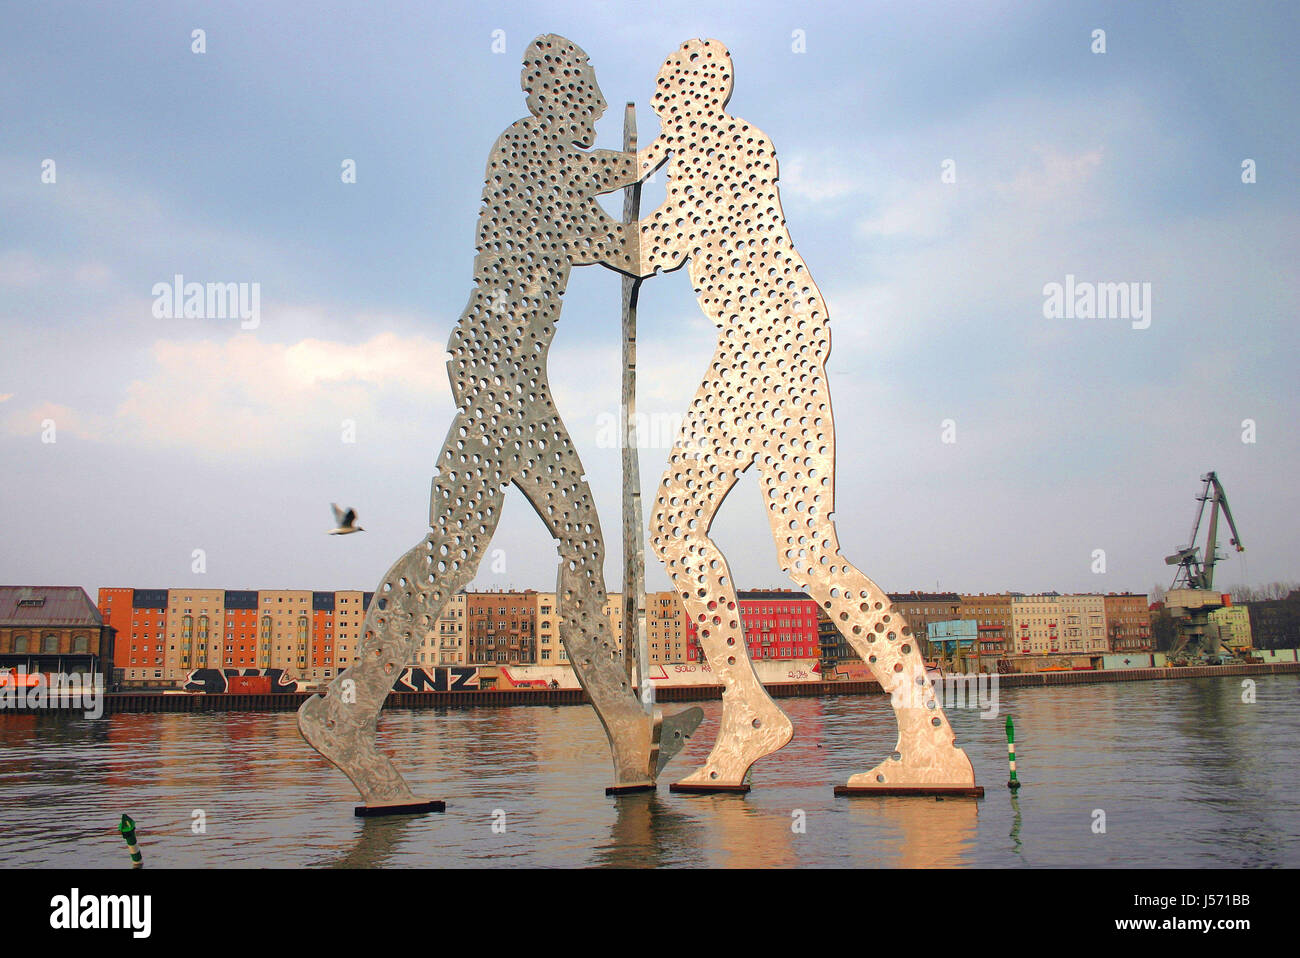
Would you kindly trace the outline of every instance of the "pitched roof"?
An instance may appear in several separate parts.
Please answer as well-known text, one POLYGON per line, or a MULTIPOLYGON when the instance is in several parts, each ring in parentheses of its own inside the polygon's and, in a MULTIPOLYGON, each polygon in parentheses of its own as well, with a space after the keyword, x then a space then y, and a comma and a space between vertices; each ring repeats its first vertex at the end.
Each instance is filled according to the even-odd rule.
POLYGON ((84 626, 97 628, 103 625, 102 616, 83 588, 75 586, 0 586, 0 627, 84 626))

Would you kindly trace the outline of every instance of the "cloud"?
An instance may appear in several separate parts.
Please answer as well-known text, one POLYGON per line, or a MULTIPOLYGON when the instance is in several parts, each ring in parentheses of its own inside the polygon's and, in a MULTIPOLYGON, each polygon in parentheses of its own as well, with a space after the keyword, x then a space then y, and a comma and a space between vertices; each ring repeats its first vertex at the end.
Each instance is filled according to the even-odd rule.
POLYGON ((59 428, 82 437, 185 450, 212 458, 292 458, 325 441, 338 442, 343 420, 353 420, 373 438, 389 433, 401 434, 404 420, 449 401, 443 348, 425 337, 382 333, 358 344, 307 338, 291 344, 268 342, 252 334, 238 334, 225 341, 157 341, 150 350, 153 366, 147 375, 128 384, 114 417, 96 417, 50 401, 11 415, 5 421, 6 430, 19 436, 39 431, 42 419, 54 419, 59 428))
POLYGON ((98 285, 106 283, 113 278, 113 270, 101 262, 93 261, 81 264, 76 267, 73 274, 76 281, 81 284, 90 285, 98 285))
POLYGON ((849 159, 836 154, 812 155, 797 152, 780 159, 779 176, 782 194, 816 203, 824 203, 840 200, 863 191, 864 186, 860 168, 856 168, 849 159))
MULTIPOLYGON (((107 425, 103 418, 77 411, 65 405, 48 401, 44 401, 35 406, 20 410, 16 409, 3 420, 3 431, 11 435, 25 437, 45 434, 52 424, 56 441, 59 434, 67 435, 86 440, 102 439, 107 425)), ((8 400, 13 394, 5 394, 2 400, 8 400)))
POLYGON ((27 250, 11 250, 0 253, 0 289, 31 289, 42 286, 51 287, 64 287, 69 285, 101 287, 113 278, 114 272, 104 263, 95 260, 77 263, 40 258, 27 250))
POLYGON ((26 288, 38 285, 47 280, 54 273, 51 267, 28 252, 19 250, 10 250, 0 254, 0 287, 19 288, 26 288))

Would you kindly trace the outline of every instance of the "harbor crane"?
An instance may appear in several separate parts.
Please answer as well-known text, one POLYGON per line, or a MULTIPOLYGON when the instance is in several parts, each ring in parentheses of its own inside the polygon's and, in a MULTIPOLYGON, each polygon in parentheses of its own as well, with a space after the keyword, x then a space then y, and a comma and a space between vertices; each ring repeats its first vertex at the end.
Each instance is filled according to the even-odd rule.
POLYGON ((1178 567, 1166 598, 1166 606, 1177 627, 1177 636, 1169 652, 1171 659, 1186 648, 1189 655, 1216 656, 1218 649, 1217 635, 1208 638, 1210 613, 1224 606, 1226 599, 1212 588, 1216 563, 1228 555, 1218 550, 1218 524, 1221 511, 1231 531, 1229 543, 1238 552, 1244 551, 1223 487, 1214 471, 1201 476, 1204 485, 1198 499, 1199 504, 1188 544, 1166 558, 1166 564, 1178 567), (1195 542, 1207 509, 1209 503, 1209 523, 1204 556, 1195 542))

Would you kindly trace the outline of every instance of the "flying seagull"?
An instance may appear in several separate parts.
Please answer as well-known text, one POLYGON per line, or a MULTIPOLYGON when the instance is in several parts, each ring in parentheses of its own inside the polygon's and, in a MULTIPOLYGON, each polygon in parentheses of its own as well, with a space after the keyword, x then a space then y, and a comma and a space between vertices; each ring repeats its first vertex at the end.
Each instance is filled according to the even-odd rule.
POLYGON ((364 531, 362 527, 355 525, 356 519, 356 513, 354 509, 350 508, 345 511, 333 502, 331 505, 337 527, 328 533, 332 535, 344 535, 364 531))

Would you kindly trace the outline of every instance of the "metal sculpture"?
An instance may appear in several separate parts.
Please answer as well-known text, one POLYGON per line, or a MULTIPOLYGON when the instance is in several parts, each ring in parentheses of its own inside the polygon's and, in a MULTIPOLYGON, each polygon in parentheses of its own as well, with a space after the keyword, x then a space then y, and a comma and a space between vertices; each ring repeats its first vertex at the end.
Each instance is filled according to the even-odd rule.
POLYGON ((779 196, 777 156, 764 132, 725 111, 734 83, 730 54, 718 40, 690 40, 667 58, 659 72, 652 104, 661 121, 662 133, 637 156, 642 178, 668 163, 667 200, 641 222, 640 275, 687 266, 702 309, 720 329, 717 349, 690 408, 653 504, 650 539, 698 631, 707 660, 725 688, 718 739, 702 767, 671 787, 676 791, 746 791, 745 776, 755 761, 783 747, 793 735, 790 721, 762 687, 749 658, 734 585, 726 560, 708 534, 715 515, 741 474, 756 462, 780 566, 821 606, 892 697, 900 732, 895 753, 870 771, 852 776, 843 791, 976 793, 973 770, 939 705, 912 632, 877 585, 842 556, 833 519, 835 466, 833 419, 825 365, 831 347, 827 306, 788 234, 779 196))
POLYGON ((376 720, 395 678, 436 622, 446 602, 473 578, 499 519, 506 487, 512 483, 524 494, 558 542, 560 562, 556 592, 568 656, 603 725, 611 746, 617 791, 652 787, 657 774, 703 718, 698 708, 665 717, 657 710, 645 711, 626 677, 604 608, 604 548, 598 515, 576 450, 554 405, 545 366, 571 267, 596 262, 635 276, 639 261, 636 233, 605 214, 594 196, 636 181, 634 154, 590 149, 606 104, 584 51, 564 38, 546 34, 533 41, 523 58, 522 84, 531 113, 503 132, 489 154, 477 238, 474 289, 448 345, 448 371, 458 411, 442 448, 432 488, 428 535, 390 567, 367 610, 357 661, 299 709, 299 727, 306 740, 353 781, 366 803, 357 814, 423 811, 442 805, 418 800, 376 741, 376 720))

